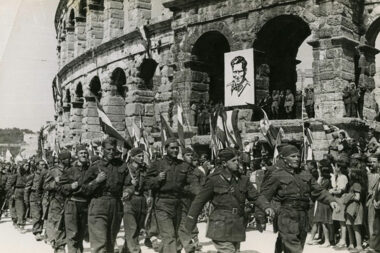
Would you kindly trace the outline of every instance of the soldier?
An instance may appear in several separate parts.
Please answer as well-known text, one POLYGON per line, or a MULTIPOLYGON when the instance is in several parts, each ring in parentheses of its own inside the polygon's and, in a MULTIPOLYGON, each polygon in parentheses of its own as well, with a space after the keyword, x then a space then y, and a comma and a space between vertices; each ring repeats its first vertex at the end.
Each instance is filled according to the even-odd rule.
POLYGON ((218 156, 221 162, 221 167, 209 177, 205 185, 192 203, 186 219, 186 228, 191 232, 196 225, 198 216, 206 202, 211 201, 214 207, 214 209, 210 215, 207 234, 208 238, 212 239, 217 251, 223 253, 238 252, 240 246, 240 242, 245 241, 245 234, 246 224, 244 214, 245 200, 253 201, 269 214, 273 216, 273 211, 270 207, 269 203, 265 198, 261 196, 249 181, 248 177, 239 173, 239 158, 235 150, 227 148, 228 149, 221 150, 218 156))
POLYGON ((351 97, 351 117, 357 117, 358 115, 358 109, 357 111, 358 106, 359 94, 357 89, 355 83, 352 82, 350 85, 351 85, 351 89, 350 93, 351 97))
MULTIPOLYGON (((152 190, 156 195, 155 204, 155 213, 157 220, 159 232, 163 245, 159 252, 172 253, 176 253, 179 248, 179 240, 181 241, 183 246, 185 246, 188 239, 178 232, 183 204, 182 200, 183 196, 184 187, 194 181, 190 166, 177 158, 179 151, 179 145, 176 139, 172 138, 168 138, 164 144, 167 154, 161 160, 154 162, 148 170, 146 183, 148 188, 152 190)), ((189 253, 191 249, 184 249, 189 253)))
POLYGON ((46 176, 46 179, 44 183, 44 189, 49 192, 49 198, 50 202, 48 210, 48 221, 52 229, 51 234, 47 234, 52 237, 50 238, 51 244, 55 251, 53 252, 58 253, 65 252, 65 239, 64 216, 64 205, 65 199, 60 190, 60 184, 59 186, 60 179, 64 171, 70 167, 71 163, 71 153, 67 151, 64 151, 59 154, 58 159, 59 160, 58 165, 54 167, 50 170, 46 176))
POLYGON ((278 217, 277 224, 279 232, 279 236, 282 241, 282 246, 285 252, 294 253, 302 252, 307 234, 308 214, 310 198, 312 197, 323 203, 328 203, 334 209, 340 210, 333 197, 318 184, 311 174, 305 171, 300 171, 300 156, 299 151, 294 145, 285 145, 279 148, 280 158, 275 166, 276 168, 262 184, 261 192, 269 201, 274 198, 280 201, 280 205, 278 211, 278 217))
POLYGON ((37 167, 33 175, 32 179, 30 183, 30 196, 29 194, 30 211, 33 227, 32 231, 35 236, 35 239, 38 241, 42 240, 41 234, 43 229, 42 208, 43 185, 47 171, 47 165, 45 161, 39 160, 37 163, 37 167))
POLYGON ((126 179, 126 185, 123 193, 124 211, 124 215, 123 219, 125 235, 125 240, 123 252, 134 253, 142 252, 139 245, 139 234, 144 225, 145 218, 147 210, 147 202, 144 193, 144 189, 146 172, 146 168, 144 164, 144 151, 140 148, 133 148, 130 152, 130 159, 127 165, 129 172, 126 179))
POLYGON ((351 89, 350 85, 346 85, 343 90, 343 100, 345 108, 345 113, 344 117, 351 117, 351 89))
POLYGON ((14 194, 15 202, 15 206, 17 218, 17 227, 20 231, 20 232, 24 233, 27 231, 24 229, 25 223, 25 210, 26 212, 24 198, 27 176, 26 171, 22 164, 18 164, 17 167, 17 173, 14 188, 15 186, 14 194))
POLYGON ((117 150, 117 143, 115 139, 109 137, 102 142, 103 152, 103 158, 94 163, 87 171, 84 179, 84 183, 81 188, 86 195, 91 197, 88 213, 88 225, 91 249, 91 253, 113 253, 117 235, 119 231, 123 213, 123 209, 121 200, 123 188, 128 171, 126 164, 121 160, 115 158, 117 150))
POLYGON ((6 187, 8 203, 9 210, 10 214, 13 224, 14 227, 17 227, 17 216, 15 206, 15 185, 17 177, 17 171, 15 165, 10 164, 8 164, 10 172, 6 183, 6 187))
POLYGON ((87 197, 81 189, 85 174, 89 166, 88 152, 85 145, 79 145, 76 149, 78 160, 74 162, 73 166, 64 171, 60 179, 59 189, 66 198, 64 210, 64 215, 67 247, 69 253, 78 253, 83 252, 83 241, 87 232, 88 205, 89 201, 87 197))

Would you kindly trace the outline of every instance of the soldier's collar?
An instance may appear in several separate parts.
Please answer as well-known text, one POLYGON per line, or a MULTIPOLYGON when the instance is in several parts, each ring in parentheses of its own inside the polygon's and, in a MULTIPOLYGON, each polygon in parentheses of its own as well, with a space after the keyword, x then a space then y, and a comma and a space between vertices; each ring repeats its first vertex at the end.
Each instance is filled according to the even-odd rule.
POLYGON ((239 177, 235 175, 228 171, 228 169, 224 168, 222 168, 220 172, 221 176, 227 181, 230 183, 233 178, 234 178, 237 182, 239 177))

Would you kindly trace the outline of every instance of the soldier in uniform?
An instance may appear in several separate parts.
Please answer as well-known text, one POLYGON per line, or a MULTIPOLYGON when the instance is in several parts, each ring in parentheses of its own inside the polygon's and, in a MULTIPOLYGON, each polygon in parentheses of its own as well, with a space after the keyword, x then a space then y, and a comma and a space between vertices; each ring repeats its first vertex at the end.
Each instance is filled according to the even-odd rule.
POLYGON ((274 198, 279 201, 277 224, 279 232, 279 236, 282 242, 282 247, 285 253, 302 253, 307 234, 308 220, 308 214, 310 199, 311 197, 323 203, 330 204, 331 207, 338 210, 339 208, 333 197, 318 184, 311 174, 303 170, 300 172, 300 156, 299 151, 294 145, 284 145, 279 149, 280 158, 274 167, 278 167, 267 177, 262 186, 261 192, 269 201, 274 198))
POLYGON ((52 233, 47 235, 52 237, 49 238, 54 249, 56 253, 65 252, 65 239, 64 216, 64 207, 65 199, 60 190, 60 180, 63 173, 66 170, 71 166, 71 154, 67 151, 59 153, 58 158, 59 162, 57 166, 53 167, 48 173, 45 180, 44 185, 44 189, 49 192, 49 198, 50 202, 48 212, 48 221, 52 227, 52 233))
POLYGON ((76 149, 78 160, 74 162, 73 166, 64 171, 60 179, 59 189, 66 198, 64 210, 64 215, 67 247, 68 249, 68 253, 79 253, 83 252, 83 241, 87 232, 87 225, 88 207, 89 201, 86 195, 81 190, 85 174, 89 166, 88 151, 84 145, 80 145, 76 149))
POLYGON ((221 162, 221 167, 212 174, 201 191, 195 198, 190 208, 186 221, 186 228, 191 232, 196 225, 198 216, 204 205, 207 201, 212 201, 214 208, 213 212, 210 214, 207 235, 208 238, 212 239, 217 251, 223 253, 238 252, 241 241, 245 241, 245 226, 244 209, 246 198, 250 201, 254 201, 258 207, 266 211, 266 214, 273 215, 273 211, 270 207, 269 203, 264 197, 260 195, 250 182, 248 177, 239 173, 239 158, 235 150, 227 148, 221 151, 218 156, 221 162))
MULTIPOLYGON (((155 199, 155 213, 157 220, 159 232, 163 244, 159 252, 170 253, 176 253, 180 248, 179 239, 184 247, 186 246, 188 238, 178 231, 181 218, 182 209, 184 208, 182 199, 185 186, 190 184, 195 181, 190 165, 177 158, 179 151, 179 145, 176 139, 170 138, 166 140, 164 146, 167 152, 167 154, 161 160, 154 162, 148 170, 146 182, 149 189, 156 194, 155 199)), ((185 249, 186 252, 194 251, 194 247, 185 249)), ((192 186, 190 189, 194 189, 192 186)))
POLYGON ((147 201, 144 194, 144 189, 146 172, 146 168, 144 164, 144 151, 140 148, 132 148, 129 154, 130 159, 127 165, 129 172, 126 179, 126 184, 123 193, 124 211, 124 215, 123 219, 125 235, 125 240, 123 252, 134 253, 142 252, 139 245, 139 238, 140 232, 143 227, 147 210, 147 201))
POLYGON ((42 240, 41 236, 43 228, 42 209, 43 183, 44 184, 45 177, 47 173, 47 165, 45 161, 39 160, 37 163, 37 167, 34 173, 29 187, 30 191, 29 199, 30 207, 30 212, 32 220, 33 228, 32 232, 35 236, 35 239, 38 241, 42 240))
POLYGON ((27 231, 24 229, 25 223, 25 210, 26 212, 24 198, 26 182, 27 177, 26 172, 22 164, 18 164, 20 165, 17 165, 17 173, 14 188, 15 188, 14 193, 15 202, 15 206, 17 218, 17 226, 19 230, 23 233, 27 231))
POLYGON ((116 158, 117 146, 116 139, 109 137, 102 142, 103 152, 103 158, 95 162, 87 171, 84 179, 84 183, 81 188, 86 195, 91 197, 88 213, 88 225, 91 249, 91 253, 113 253, 117 235, 119 231, 123 214, 123 209, 121 200, 123 189, 128 171, 126 164, 121 160, 116 158))
POLYGON ((350 85, 348 85, 344 87, 343 92, 343 100, 345 108, 345 116, 343 117, 351 117, 351 89, 350 85))
POLYGON ((14 165, 12 165, 9 163, 10 172, 6 183, 6 187, 8 203, 9 210, 10 214, 13 224, 14 227, 17 227, 17 217, 15 205, 15 185, 17 177, 17 173, 16 168, 14 165))

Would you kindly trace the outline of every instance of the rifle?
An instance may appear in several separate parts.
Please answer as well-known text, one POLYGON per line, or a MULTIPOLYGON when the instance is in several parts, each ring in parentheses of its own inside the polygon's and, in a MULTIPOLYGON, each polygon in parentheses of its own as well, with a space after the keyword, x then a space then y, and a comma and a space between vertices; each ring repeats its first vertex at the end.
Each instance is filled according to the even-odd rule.
POLYGON ((25 217, 25 220, 29 218, 30 214, 30 209, 28 206, 24 219, 25 217))
POLYGON ((58 225, 57 230, 62 231, 66 230, 65 229, 65 225, 64 227, 65 224, 64 217, 64 209, 63 209, 60 214, 60 218, 58 222, 58 225))
POLYGON ((8 198, 7 197, 5 198, 0 210, 0 219, 1 219, 2 214, 5 209, 6 205, 7 201, 8 203, 8 198))
POLYGON ((51 199, 49 195, 48 195, 47 199, 48 198, 47 204, 42 216, 42 220, 47 220, 48 216, 49 210, 51 199))

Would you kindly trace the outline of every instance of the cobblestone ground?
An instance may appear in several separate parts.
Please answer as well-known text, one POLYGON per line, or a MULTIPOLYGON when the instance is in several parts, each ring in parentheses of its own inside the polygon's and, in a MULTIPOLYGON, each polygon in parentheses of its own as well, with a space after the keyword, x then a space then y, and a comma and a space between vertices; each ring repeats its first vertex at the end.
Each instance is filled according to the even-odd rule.
MULTIPOLYGON (((27 225, 26 228, 28 232, 24 234, 22 234, 13 227, 9 218, 3 218, 0 222, 0 253, 52 253, 53 251, 51 247, 42 242, 36 242, 31 232, 31 225, 27 225)), ((274 245, 276 238, 276 234, 274 234, 270 231, 265 231, 262 233, 255 231, 251 231, 247 233, 247 240, 241 246, 241 252, 248 253, 274 253, 274 245)), ((203 246, 202 252, 211 252, 215 253, 216 251, 211 242, 211 241, 205 238, 206 223, 199 223, 200 236, 200 240, 203 246)), ((350 251, 343 250, 337 251, 331 248, 322 248, 318 246, 306 246, 304 252, 307 253, 319 253, 348 252, 350 251)), ((118 237, 118 246, 121 247, 123 243, 123 233, 121 232, 118 237)), ((153 253, 154 251, 143 246, 142 248, 142 252, 153 253)), ((85 245, 85 252, 90 252, 89 245, 87 242, 85 245)))

